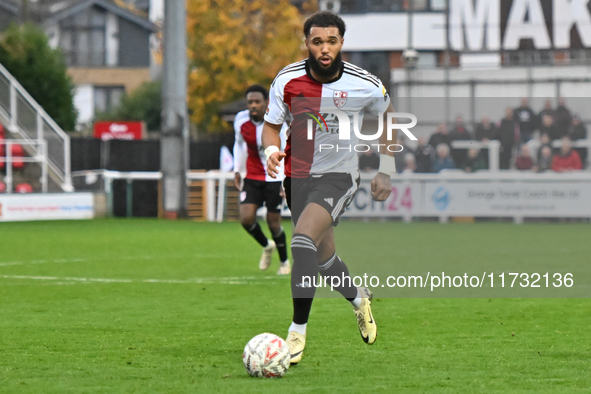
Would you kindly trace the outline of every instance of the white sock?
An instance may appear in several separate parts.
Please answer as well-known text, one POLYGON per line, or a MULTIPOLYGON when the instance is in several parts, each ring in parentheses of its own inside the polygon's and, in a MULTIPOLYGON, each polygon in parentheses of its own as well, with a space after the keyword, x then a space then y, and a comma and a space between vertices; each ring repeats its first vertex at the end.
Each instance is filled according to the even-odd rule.
POLYGON ((360 294, 359 290, 357 290, 357 297, 350 303, 354 306, 352 307, 358 308, 360 307, 362 300, 362 298, 360 294))
POLYGON ((291 263, 289 262, 291 261, 288 260, 280 262, 281 265, 284 266, 288 265, 291 263))
POLYGON ((288 331, 294 331, 302 335, 306 335, 306 331, 307 323, 303 324, 297 324, 292 322, 291 326, 290 326, 288 331))

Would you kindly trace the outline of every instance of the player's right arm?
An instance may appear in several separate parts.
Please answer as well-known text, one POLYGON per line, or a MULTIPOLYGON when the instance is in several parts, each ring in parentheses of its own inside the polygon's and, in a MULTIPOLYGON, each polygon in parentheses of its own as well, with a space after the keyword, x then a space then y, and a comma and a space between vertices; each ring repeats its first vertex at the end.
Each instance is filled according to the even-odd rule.
POLYGON ((276 175, 280 172, 277 168, 281 165, 281 160, 287 155, 280 150, 281 142, 280 133, 283 126, 282 124, 275 124, 265 121, 262 133, 262 144, 265 151, 265 155, 267 158, 267 173, 271 178, 276 179, 276 175))
POLYGON ((241 127, 244 122, 241 118, 245 116, 241 113, 239 113, 234 121, 235 137, 235 141, 233 149, 234 165, 234 173, 235 171, 234 183, 235 187, 239 190, 241 190, 241 185, 242 181, 241 177, 241 173, 244 172, 246 159, 247 155, 247 148, 246 143, 242 135, 241 131, 241 127))
POLYGON ((269 91, 269 104, 264 118, 265 120, 262 133, 262 143, 267 161, 267 174, 274 180, 279 172, 277 167, 281 165, 281 160, 287 155, 280 150, 282 146, 280 132, 288 116, 289 111, 284 101, 284 96, 283 92, 284 84, 283 80, 278 76, 272 84, 269 91))

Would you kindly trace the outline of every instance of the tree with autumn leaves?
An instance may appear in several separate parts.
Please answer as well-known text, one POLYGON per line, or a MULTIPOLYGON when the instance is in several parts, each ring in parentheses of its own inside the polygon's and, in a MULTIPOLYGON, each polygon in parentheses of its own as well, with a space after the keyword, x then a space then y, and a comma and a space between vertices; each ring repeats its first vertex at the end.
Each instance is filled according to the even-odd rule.
POLYGON ((304 52, 302 27, 304 18, 288 0, 189 0, 187 6, 188 50, 189 64, 188 87, 188 104, 192 121, 199 126, 200 130, 217 131, 227 128, 218 116, 221 106, 226 103, 242 98, 246 87, 255 83, 268 87, 278 72, 287 65, 303 58, 304 52))

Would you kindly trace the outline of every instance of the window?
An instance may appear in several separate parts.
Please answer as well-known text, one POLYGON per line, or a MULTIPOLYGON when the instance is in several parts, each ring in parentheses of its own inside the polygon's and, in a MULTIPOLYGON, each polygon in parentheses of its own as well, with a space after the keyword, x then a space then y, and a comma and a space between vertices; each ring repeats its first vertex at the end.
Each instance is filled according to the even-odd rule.
POLYGON ((428 9, 428 0, 412 0, 406 3, 406 9, 409 9, 412 2, 413 11, 424 11, 428 9))
POLYGON ((137 9, 147 13, 149 12, 150 4, 150 0, 123 0, 123 2, 137 9))
POLYGON ((529 66, 550 65, 554 65, 554 54, 552 51, 532 50, 528 51, 525 50, 521 51, 508 51, 502 53, 502 61, 504 66, 529 66))
POLYGON ((119 106, 122 98, 125 92, 124 86, 94 86, 94 105, 95 113, 102 112, 108 112, 119 106))
POLYGON ((445 11, 446 9, 446 0, 431 0, 430 3, 431 9, 435 11, 445 11))
POLYGON ((590 64, 591 62, 591 50, 587 49, 571 49, 570 52, 570 63, 573 64, 590 64))
POLYGON ((405 0, 370 0, 368 6, 368 12, 398 12, 403 11, 405 0))
POLYGON ((419 58, 417 66, 417 68, 424 69, 432 69, 437 67, 438 58, 437 57, 437 53, 433 52, 420 52, 419 54, 419 58))
POLYGON ((319 10, 336 12, 340 14, 360 14, 367 13, 396 12, 407 12, 410 8, 411 3, 414 11, 440 11, 445 10, 446 0, 319 0, 319 10))
POLYGON ((105 60, 106 44, 105 42, 106 12, 96 7, 91 7, 77 14, 64 19, 61 23, 60 45, 65 54, 68 66, 83 67, 101 67, 105 66, 105 60))

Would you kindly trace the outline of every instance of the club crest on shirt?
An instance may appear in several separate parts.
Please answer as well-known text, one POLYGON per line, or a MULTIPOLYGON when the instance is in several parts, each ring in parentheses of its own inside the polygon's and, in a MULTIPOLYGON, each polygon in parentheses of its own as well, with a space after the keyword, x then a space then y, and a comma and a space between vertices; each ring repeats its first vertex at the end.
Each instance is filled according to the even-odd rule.
POLYGON ((345 105, 347 101, 348 93, 345 91, 334 91, 334 95, 333 97, 334 103, 337 108, 341 108, 345 105))

